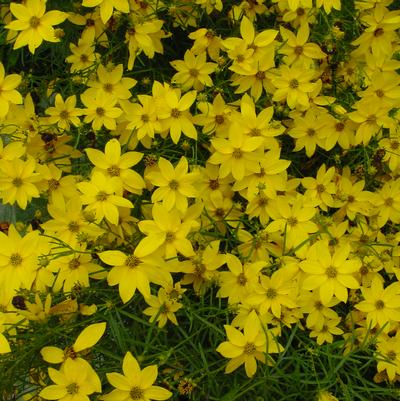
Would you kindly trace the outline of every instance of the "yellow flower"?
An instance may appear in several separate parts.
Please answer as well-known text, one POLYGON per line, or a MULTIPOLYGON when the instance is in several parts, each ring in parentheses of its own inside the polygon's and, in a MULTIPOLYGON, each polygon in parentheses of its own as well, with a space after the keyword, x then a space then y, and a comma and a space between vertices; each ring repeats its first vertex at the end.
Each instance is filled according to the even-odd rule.
POLYGON ((330 392, 323 390, 318 393, 318 397, 317 401, 339 401, 336 397, 331 394, 330 392))
POLYGON ((38 267, 37 259, 40 249, 39 245, 40 239, 38 231, 33 231, 27 234, 22 238, 13 225, 10 225, 7 235, 0 231, 0 239, 2 246, 0 249, 0 273, 1 277, 0 288, 10 295, 14 295, 14 292, 20 289, 30 289, 34 281, 38 267))
POLYGON ((26 0, 25 4, 10 3, 10 11, 17 19, 10 22, 5 28, 14 31, 21 31, 17 37, 13 48, 17 49, 22 47, 28 45, 29 51, 33 54, 43 41, 57 42, 61 41, 55 34, 53 26, 61 23, 65 20, 67 16, 64 12, 53 10, 46 13, 46 0, 26 0))
POLYGON ((145 183, 142 177, 130 168, 135 165, 142 159, 143 154, 139 152, 127 152, 121 155, 121 147, 119 141, 114 138, 106 143, 104 153, 96 149, 86 148, 85 150, 89 159, 96 167, 92 170, 100 172, 109 178, 115 177, 123 188, 131 193, 140 194, 145 187, 145 183))
POLYGON ((151 295, 144 300, 150 306, 143 310, 143 313, 148 316, 150 316, 150 322, 152 322, 156 319, 160 328, 164 327, 168 320, 172 322, 173 324, 178 325, 175 313, 184 306, 181 303, 171 299, 166 292, 165 288, 159 288, 157 296, 151 295))
POLYGON ((189 109, 196 99, 196 91, 192 91, 187 93, 181 97, 181 91, 178 89, 163 88, 156 84, 153 87, 153 94, 157 99, 159 107, 159 119, 163 130, 168 130, 172 140, 176 144, 177 144, 182 133, 193 139, 197 139, 197 132, 192 121, 193 117, 190 113, 189 109))
POLYGON ((390 322, 400 322, 400 285, 398 281, 384 288, 381 277, 374 277, 370 288, 361 287, 361 291, 365 300, 355 305, 355 308, 367 314, 366 318, 368 327, 373 328, 378 325, 380 330, 386 333, 391 329, 390 322))
MULTIPOLYGON (((65 256, 61 256, 51 260, 47 268, 50 271, 56 273, 56 278, 53 284, 54 291, 60 291, 62 287, 64 293, 71 292, 75 285, 79 285, 82 287, 90 287, 89 277, 97 279, 103 278, 107 275, 102 267, 97 264, 92 262, 92 258, 90 253, 84 253, 86 248, 82 246, 77 249, 78 251, 65 256)), ((69 248, 65 248, 63 252, 68 252, 69 248)))
POLYGON ((248 315, 245 323, 243 333, 230 325, 224 325, 228 340, 220 344, 216 350, 225 357, 231 359, 228 363, 225 369, 225 373, 230 373, 235 370, 244 363, 245 367, 246 375, 250 377, 254 376, 257 368, 257 359, 265 364, 265 352, 274 353, 282 351, 282 347, 273 337, 269 330, 266 335, 261 325, 259 318, 254 310, 248 315))
POLYGON ((307 69, 313 66, 313 59, 322 59, 326 57, 326 54, 322 52, 319 46, 314 43, 308 43, 310 33, 308 24, 304 24, 300 26, 296 35, 287 29, 281 26, 280 30, 284 45, 279 49, 278 53, 286 55, 283 59, 286 65, 295 65, 307 69))
POLYGON ((105 332, 106 326, 105 322, 92 324, 83 329, 76 339, 72 346, 67 347, 63 350, 57 347, 51 346, 45 346, 40 351, 42 356, 45 361, 54 364, 64 363, 68 360, 76 361, 77 359, 83 360, 79 357, 79 353, 93 347, 98 342, 105 332))
POLYGON ((220 287, 217 294, 218 297, 228 297, 228 303, 231 304, 239 302, 243 302, 247 299, 249 295, 253 293, 259 281, 261 275, 260 271, 266 266, 266 262, 261 261, 252 263, 242 263, 239 258, 231 254, 226 254, 225 257, 229 272, 220 272, 219 277, 219 285, 220 287))
POLYGON ((348 288, 353 289, 359 288, 359 284, 353 274, 358 271, 361 266, 361 261, 357 259, 349 259, 350 247, 348 243, 338 246, 332 256, 327 242, 323 241, 319 241, 310 247, 307 253, 307 259, 300 263, 300 267, 306 274, 303 284, 303 288, 307 290, 311 290, 319 288, 319 294, 322 302, 325 306, 330 302, 334 295, 342 302, 346 302, 348 298, 348 288))
POLYGON ((297 246, 308 239, 310 234, 318 231, 317 225, 311 221, 317 211, 315 207, 307 205, 301 198, 298 198, 291 206, 284 198, 274 203, 276 211, 274 216, 270 216, 275 219, 264 229, 268 233, 280 232, 285 235, 284 245, 288 250, 297 246), (276 216, 276 212, 278 212, 278 216, 276 216))
POLYGON ((339 335, 343 334, 343 330, 337 327, 341 320, 339 317, 330 318, 325 316, 322 324, 318 324, 317 326, 312 328, 310 335, 311 338, 316 337, 317 345, 321 345, 326 342, 331 344, 333 341, 333 335, 339 335))
POLYGON ((121 102, 121 106, 125 113, 124 117, 128 120, 127 129, 134 130, 134 135, 140 140, 150 138, 154 138, 155 134, 162 131, 161 125, 158 119, 157 108, 153 97, 148 95, 143 95, 139 94, 137 97, 140 103, 121 102))
POLYGON ((180 85, 182 91, 187 91, 192 88, 198 91, 204 90, 204 86, 212 86, 213 83, 209 75, 215 71, 217 65, 216 63, 206 62, 206 52, 203 52, 196 56, 191 50, 187 50, 184 56, 184 60, 176 60, 169 63, 178 71, 172 78, 172 83, 180 85))
POLYGON ((112 17, 114 8, 119 11, 123 13, 129 13, 130 9, 128 0, 82 0, 82 6, 87 7, 92 7, 99 6, 101 19, 104 24, 112 17))
POLYGON ((69 130, 71 124, 77 127, 82 123, 78 117, 82 114, 81 109, 76 108, 76 96, 74 95, 70 96, 64 101, 60 94, 56 94, 55 99, 55 106, 47 108, 45 111, 45 113, 51 116, 46 119, 49 124, 57 124, 58 127, 63 130, 69 130))
POLYGON ((103 126, 110 130, 116 130, 116 118, 120 117, 122 113, 122 109, 115 107, 117 100, 113 97, 108 95, 103 91, 97 90, 95 97, 90 90, 86 90, 81 96, 82 103, 87 107, 82 110, 82 114, 86 115, 83 122, 87 123, 92 122, 92 128, 95 130, 99 130, 103 126))
POLYGON ((75 72, 90 69, 94 67, 96 63, 100 58, 100 54, 95 52, 94 37, 94 31, 92 35, 91 31, 86 31, 88 32, 82 34, 82 37, 78 41, 78 45, 72 44, 71 42, 69 46, 72 54, 66 57, 65 61, 72 64, 71 67, 71 72, 75 72))
POLYGON ((4 67, 1 61, 0 64, 0 120, 4 118, 7 114, 9 110, 9 103, 17 104, 21 104, 23 101, 21 94, 15 89, 21 82, 21 76, 17 74, 11 74, 6 76, 4 67))
POLYGON ((120 196, 122 190, 120 182, 117 177, 107 178, 102 172, 93 172, 90 182, 82 182, 77 184, 78 189, 82 192, 81 199, 83 204, 88 205, 85 211, 94 211, 96 220, 100 221, 105 217, 110 223, 114 224, 118 223, 119 214, 118 207, 122 207, 133 208, 132 202, 120 196))
POLYGON ((375 356, 378 362, 377 365, 377 371, 380 372, 386 371, 387 376, 390 382, 394 381, 400 373, 400 355, 399 351, 400 347, 400 335, 398 330, 395 336, 391 337, 387 336, 379 336, 377 340, 377 348, 375 356))
POLYGON ((140 241, 135 251, 135 255, 140 258, 147 256, 156 251, 160 252, 162 256, 169 258, 176 257, 178 252, 187 257, 194 256, 194 251, 191 242, 186 238, 193 227, 194 222, 190 220, 186 221, 182 221, 180 214, 176 209, 169 211, 161 204, 155 203, 152 209, 153 220, 145 220, 138 223, 139 229, 147 236, 140 241))
POLYGON ((282 306, 293 309, 297 307, 297 304, 295 300, 296 295, 296 285, 293 281, 293 273, 287 268, 280 268, 271 275, 271 277, 261 274, 260 277, 260 283, 255 288, 253 293, 245 300, 251 305, 257 305, 260 313, 262 315, 270 311, 277 319, 281 318, 282 312, 282 306))
POLYGON ((121 64, 114 67, 106 67, 100 64, 97 70, 97 80, 90 80, 87 84, 89 88, 86 93, 96 96, 98 91, 102 91, 108 97, 112 97, 118 101, 122 99, 127 100, 132 96, 130 90, 138 82, 132 78, 123 77, 123 65, 121 64))
POLYGON ((133 254, 127 255, 120 251, 116 250, 110 250, 98 254, 99 258, 105 263, 114 267, 108 273, 107 279, 109 286, 119 285, 119 294, 124 304, 132 298, 137 289, 147 299, 150 295, 150 281, 159 284, 164 284, 170 277, 169 273, 163 270, 163 262, 161 258, 151 255, 140 258, 136 255, 136 249, 133 254))
POLYGON ((318 8, 322 8, 322 6, 327 14, 328 14, 331 12, 332 8, 336 10, 340 10, 341 8, 341 1, 339 0, 317 0, 316 7, 318 8))
POLYGON ((243 127, 236 122, 233 122, 229 129, 229 139, 216 138, 211 141, 212 145, 216 150, 208 160, 208 163, 220 165, 219 177, 223 178, 228 176, 231 173, 236 180, 241 180, 247 175, 260 172, 259 160, 263 159, 263 149, 264 137, 253 137, 244 134, 243 127))
POLYGON ((88 395, 102 390, 90 380, 90 371, 84 368, 84 365, 80 364, 76 364, 69 358, 63 365, 60 370, 49 368, 48 373, 51 379, 55 384, 48 386, 41 390, 39 396, 45 399, 50 400, 70 401, 74 400, 78 401, 89 401, 88 395))
POLYGON ((31 156, 25 161, 19 159, 11 160, 0 160, 0 185, 1 183, 0 195, 4 203, 14 204, 16 202, 24 210, 33 197, 39 197, 40 195, 37 186, 34 184, 41 179, 41 175, 35 172, 36 162, 31 156))
POLYGON ((318 84, 310 82, 315 78, 315 71, 311 70, 306 71, 300 67, 289 67, 283 64, 277 71, 277 75, 271 75, 272 84, 276 87, 273 97, 274 101, 286 100, 288 106, 292 109, 296 108, 305 109, 309 108, 309 99, 310 93, 314 91, 318 84))
POLYGON ((393 121, 388 114, 391 107, 375 101, 370 98, 368 99, 362 99, 354 104, 355 111, 349 113, 348 116, 352 121, 359 124, 356 132, 354 145, 358 145, 360 144, 367 145, 373 136, 377 136, 383 127, 386 128, 390 128, 395 126, 393 121))
POLYGON ((376 4, 372 11, 361 17, 361 20, 367 27, 364 31, 352 44, 359 47, 354 52, 355 55, 360 55, 368 60, 370 52, 375 60, 384 59, 391 56, 394 50, 394 47, 392 43, 396 43, 396 31, 400 26, 400 14, 398 10, 394 11, 390 11, 381 4, 376 4))
POLYGON ((103 401, 121 401, 132 400, 139 401, 166 400, 172 396, 171 392, 159 386, 153 386, 158 374, 158 369, 156 365, 151 365, 141 370, 137 361, 129 351, 125 355, 122 367, 123 375, 115 372, 106 374, 108 380, 112 386, 116 388, 116 389, 107 394, 100 397, 103 401))
POLYGON ((158 163, 159 171, 153 171, 147 174, 146 177, 152 184, 159 187, 153 193, 151 198, 152 202, 161 202, 168 212, 174 208, 184 214, 188 206, 188 197, 196 197, 197 191, 193 185, 198 177, 198 173, 188 173, 188 168, 189 166, 186 157, 182 156, 175 169, 168 160, 161 157, 160 158, 158 163))
POLYGON ((211 30, 205 28, 201 28, 191 33, 187 36, 194 41, 191 50, 195 55, 201 54, 201 53, 206 51, 211 59, 214 61, 218 61, 219 56, 221 47, 221 38, 218 36, 211 30))
POLYGON ((161 39, 169 36, 162 31, 163 21, 158 19, 152 19, 144 21, 140 21, 134 13, 131 13, 129 17, 131 21, 131 27, 126 32, 125 37, 125 41, 128 45, 129 57, 127 66, 128 70, 132 70, 137 54, 143 51, 147 57, 152 58, 154 57, 155 53, 163 54, 163 47, 161 41, 161 39))
POLYGON ((94 224, 90 224, 84 217, 82 210, 82 202, 79 196, 77 196, 67 201, 65 204, 51 204, 47 205, 49 214, 52 218, 41 225, 47 235, 52 235, 74 248, 78 243, 80 239, 94 239, 102 234, 103 230, 94 224))

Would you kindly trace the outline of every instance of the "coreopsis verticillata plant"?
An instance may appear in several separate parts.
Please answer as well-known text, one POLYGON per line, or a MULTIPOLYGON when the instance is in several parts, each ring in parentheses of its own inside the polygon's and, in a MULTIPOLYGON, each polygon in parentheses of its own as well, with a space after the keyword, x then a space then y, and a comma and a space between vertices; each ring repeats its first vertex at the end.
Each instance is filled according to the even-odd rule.
POLYGON ((73 247, 77 245, 80 239, 93 239, 104 233, 104 230, 97 225, 88 221, 85 217, 82 207, 82 201, 79 196, 77 196, 70 199, 63 204, 50 204, 47 206, 48 212, 51 217, 52 218, 40 225, 45 230, 45 234, 55 237, 73 247))
POLYGON ((138 223, 138 228, 147 236, 140 241, 135 250, 135 255, 140 258, 148 256, 157 251, 167 258, 176 257, 178 252, 187 257, 193 256, 195 254, 190 240, 186 238, 190 231, 198 225, 193 220, 183 221, 179 212, 175 209, 168 211, 161 203, 154 203, 152 210, 153 220, 143 220, 138 223))
POLYGON ((128 46, 129 56, 127 67, 128 70, 132 70, 137 56, 142 52, 150 59, 154 58, 155 53, 164 54, 163 46, 160 40, 169 36, 162 29, 164 21, 154 18, 148 18, 144 21, 133 13, 129 14, 131 28, 128 28, 125 35, 125 42, 128 46))
POLYGON ((276 353, 282 351, 282 347, 273 337, 270 332, 265 333, 261 325, 260 320, 255 311, 251 311, 248 316, 244 326, 243 333, 230 325, 224 325, 228 341, 223 342, 217 347, 217 351, 223 356, 230 359, 225 369, 225 373, 229 373, 235 370, 244 363, 245 369, 247 377, 252 377, 256 373, 257 367, 257 359, 265 364, 265 353, 276 353))
MULTIPOLYGON (((85 247, 77 247, 78 253, 71 253, 64 256, 60 256, 50 261, 47 270, 54 272, 56 275, 53 285, 53 289, 60 292, 61 288, 65 294, 71 292, 74 286, 89 287, 90 285, 90 278, 94 278, 101 279, 106 277, 106 272, 103 268, 93 261, 91 255, 85 252, 85 247)), ((65 248, 63 252, 68 253, 68 248, 65 248)))
POLYGON ((326 305, 330 302, 334 295, 342 302, 346 302, 348 298, 348 289, 356 289, 360 286, 354 275, 361 267, 361 260, 349 257, 351 248, 349 244, 345 244, 337 247, 332 254, 327 242, 323 241, 318 241, 308 249, 307 259, 300 263, 300 267, 306 274, 302 286, 305 290, 311 290, 318 289, 322 304, 326 305))
POLYGON ((373 328, 377 326, 385 333, 388 333, 391 328, 391 323, 398 322, 400 321, 400 286, 399 282, 395 282, 384 288, 381 276, 374 277, 369 288, 362 286, 361 291, 365 300, 355 305, 355 308, 365 313, 366 313, 366 320, 368 327, 373 328))
POLYGON ((131 399, 137 401, 166 400, 172 396, 171 392, 162 387, 153 385, 157 377, 158 373, 157 365, 151 365, 141 369, 135 357, 128 351, 124 357, 122 366, 123 374, 114 372, 106 374, 108 382, 116 389, 100 397, 105 401, 123 401, 131 399))
POLYGON ((284 243, 288 250, 289 249, 294 248, 304 241, 306 241, 309 235, 318 231, 318 227, 312 220, 317 211, 317 209, 311 204, 307 204, 305 200, 301 198, 297 198, 292 204, 285 199, 281 199, 275 203, 274 202, 275 207, 273 219, 264 230, 268 233, 280 232, 285 236, 284 243))
POLYGON ((192 91, 185 93, 181 98, 181 91, 178 89, 174 89, 155 84, 153 86, 153 95, 156 99, 157 103, 159 107, 158 111, 158 115, 163 131, 168 131, 171 138, 174 143, 178 143, 182 133, 192 139, 197 139, 197 132, 192 121, 193 118, 189 110, 191 106, 196 100, 196 91, 192 91))
POLYGON ((79 363, 74 363, 71 359, 67 359, 60 369, 48 368, 48 375, 55 384, 47 386, 40 391, 39 396, 44 399, 51 400, 70 401, 75 400, 90 401, 88 396, 96 392, 101 392, 100 380, 98 383, 94 383, 91 371, 89 369, 86 365, 79 363))
POLYGON ((72 73, 94 68, 96 64, 100 59, 100 54, 95 51, 94 41, 95 37, 95 32, 89 31, 85 31, 82 35, 80 39, 78 40, 78 44, 70 43, 69 47, 72 54, 66 57, 65 60, 66 62, 71 64, 70 69, 72 73))
POLYGON ((82 194, 81 199, 82 203, 87 206, 85 210, 86 211, 95 213, 95 220, 100 221, 105 217, 111 224, 118 224, 119 212, 118 207, 132 208, 133 204, 127 199, 122 197, 122 188, 120 180, 116 177, 107 178, 107 176, 100 172, 93 172, 90 182, 81 182, 77 184, 77 187, 82 194))
POLYGON ((138 140, 145 140, 149 138, 154 138, 156 133, 161 133, 162 130, 160 121, 158 119, 157 107, 152 96, 146 95, 138 95, 138 103, 121 102, 121 106, 124 111, 128 123, 126 127, 128 129, 133 129, 138 140))
POLYGON ((356 54, 371 54, 371 57, 378 59, 383 59, 389 56, 393 53, 393 41, 395 41, 395 32, 400 26, 400 14, 398 10, 390 11, 382 4, 377 4, 370 11, 361 17, 361 20, 367 27, 361 35, 351 43, 358 47, 355 51, 356 54))
POLYGON ((32 199, 40 196, 36 183, 42 179, 41 175, 35 171, 36 166, 36 162, 33 157, 29 156, 26 161, 21 159, 9 160, 0 160, 0 196, 4 203, 14 204, 16 202, 24 210, 32 199))
POLYGON ((7 24, 4 28, 14 31, 20 31, 17 36, 13 48, 17 49, 27 45, 32 55, 38 47, 42 44, 43 40, 51 42, 59 42, 60 38, 56 36, 53 26, 62 23, 67 17, 66 13, 56 10, 46 12, 46 0, 26 0, 25 4, 20 4, 11 2, 10 7, 10 11, 16 19, 7 24))
POLYGON ((159 187, 153 193, 151 198, 152 202, 161 202, 165 208, 169 211, 175 208, 182 213, 186 212, 188 205, 188 198, 193 198, 197 196, 197 191, 194 185, 199 174, 195 172, 189 173, 188 171, 189 165, 185 156, 181 158, 175 168, 173 166, 169 161, 161 157, 158 162, 159 171, 153 171, 147 174, 146 177, 152 184, 159 187))
POLYGON ((98 91, 103 92, 106 97, 110 97, 117 100, 116 101, 129 99, 132 95, 131 94, 130 89, 136 85, 137 81, 133 78, 123 77, 123 65, 121 64, 114 67, 110 66, 104 66, 100 64, 97 69, 97 80, 90 80, 86 85, 90 88, 85 92, 95 97, 98 91))
POLYGON ((277 52, 285 55, 283 59, 284 63, 288 65, 299 66, 306 68, 312 67, 314 63, 313 59, 322 59, 326 57, 326 55, 317 44, 308 42, 310 33, 308 24, 301 24, 296 35, 289 30, 281 26, 280 31, 284 44, 277 52))
POLYGON ((8 235, 0 231, 0 238, 3 245, 0 250, 0 271, 3 278, 0 288, 9 294, 13 294, 20 289, 30 289, 34 281, 38 267, 37 260, 40 250, 40 238, 37 231, 33 231, 23 236, 19 234, 14 225, 10 225, 8 231, 8 235))
POLYGON ((229 139, 219 138, 214 138, 211 142, 215 150, 207 162, 213 164, 220 165, 219 170, 219 175, 222 179, 230 174, 237 180, 242 180, 247 174, 260 172, 259 160, 262 159, 264 138, 259 136, 255 138, 245 134, 243 128, 237 123, 233 122, 229 128, 229 139))
POLYGON ((99 258, 105 263, 114 267, 108 272, 107 279, 109 286, 118 285, 120 297, 125 304, 135 295, 136 289, 146 298, 150 297, 150 283, 152 282, 160 285, 168 282, 171 278, 170 274, 164 269, 164 262, 159 256, 151 255, 139 258, 136 254, 136 248, 133 254, 127 255, 119 250, 111 250, 102 252, 98 254, 99 258))
POLYGON ((106 143, 104 153, 96 149, 88 148, 85 149, 87 155, 89 159, 95 166, 93 172, 97 171, 100 172, 109 178, 115 177, 120 183, 123 189, 136 194, 141 194, 143 189, 145 188, 145 183, 142 177, 135 171, 131 169, 134 166, 142 159, 143 154, 139 152, 126 152, 121 155, 121 146, 118 140, 114 138, 106 143))
POLYGON ((170 298, 164 288, 160 288, 158 291, 157 296, 151 295, 144 300, 149 306, 143 310, 143 314, 150 316, 150 322, 157 321, 160 328, 164 327, 168 321, 172 322, 175 325, 179 325, 175 315, 175 312, 182 308, 183 304, 175 300, 170 298))
POLYGON ((262 269, 266 266, 265 262, 261 261, 250 263, 242 263, 239 258, 231 254, 226 254, 225 258, 229 271, 220 271, 218 279, 220 288, 217 294, 220 297, 228 297, 228 303, 233 304, 239 302, 243 302, 249 295, 253 293, 260 279, 262 269))
POLYGON ((85 327, 77 337, 72 346, 68 347, 63 350, 57 347, 51 346, 46 346, 41 349, 41 354, 44 360, 49 363, 56 364, 65 363, 69 359, 76 361, 80 359, 79 353, 92 347, 98 342, 105 332, 106 326, 106 322, 90 324, 89 326, 85 327))
POLYGON ((184 56, 184 60, 175 60, 171 63, 172 67, 178 71, 172 78, 172 82, 180 86, 181 90, 185 92, 192 88, 198 91, 203 90, 205 86, 212 86, 213 84, 212 80, 209 75, 215 71, 218 64, 206 61, 206 52, 203 52, 196 56, 191 50, 187 50, 184 56))
POLYGON ((219 136, 223 133, 221 132, 228 130, 230 124, 232 120, 231 117, 234 110, 232 106, 226 104, 220 92, 214 99, 212 104, 204 101, 198 102, 197 107, 201 112, 201 113, 194 116, 193 119, 194 123, 203 127, 202 131, 206 134, 211 134, 214 132, 219 136))
POLYGON ((85 7, 94 7, 99 6, 101 19, 104 24, 109 21, 113 14, 114 8, 119 11, 123 13, 129 13, 130 8, 128 0, 83 0, 81 4, 85 7))
POLYGON ((103 90, 97 90, 97 91, 94 97, 92 91, 86 90, 81 96, 82 103, 87 107, 81 111, 84 116, 84 123, 92 123, 92 128, 95 130, 99 130, 103 125, 108 129, 112 130, 116 129, 116 119, 122 115, 123 111, 119 107, 115 107, 117 103, 117 99, 112 96, 108 96, 103 90))
POLYGON ((22 95, 15 89, 20 85, 22 78, 19 74, 12 74, 6 75, 3 63, 0 61, 0 121, 6 116, 9 110, 9 104, 19 104, 23 103, 22 95))
POLYGON ((317 82, 311 82, 315 77, 316 73, 315 70, 310 70, 304 71, 303 67, 290 67, 286 65, 283 65, 278 68, 274 74, 271 73, 271 79, 272 83, 276 88, 273 93, 273 101, 280 101, 285 100, 290 109, 298 108, 303 110, 307 110, 310 104, 309 99, 310 99, 310 95, 317 87, 317 82))
POLYGON ((395 336, 390 337, 386 335, 380 335, 377 340, 377 345, 376 356, 378 361, 377 366, 377 371, 381 372, 385 371, 390 382, 394 382, 397 375, 400 375, 400 356, 399 352, 400 342, 400 336, 398 331, 395 336))
POLYGON ((259 311, 262 315, 270 311, 275 317, 279 319, 282 313, 282 306, 289 308, 296 308, 297 306, 296 298, 297 294, 297 286, 293 278, 297 271, 292 271, 288 268, 281 268, 273 273, 270 277, 263 274, 260 275, 259 280, 252 294, 247 298, 247 302, 252 305, 257 305, 259 311))
POLYGON ((70 126, 72 125, 76 127, 81 124, 79 117, 82 113, 81 109, 76 107, 76 96, 74 95, 70 96, 64 101, 61 94, 57 93, 55 97, 55 103, 54 107, 48 107, 45 111, 50 117, 47 118, 47 122, 50 124, 57 124, 58 127, 63 130, 69 130, 70 126))

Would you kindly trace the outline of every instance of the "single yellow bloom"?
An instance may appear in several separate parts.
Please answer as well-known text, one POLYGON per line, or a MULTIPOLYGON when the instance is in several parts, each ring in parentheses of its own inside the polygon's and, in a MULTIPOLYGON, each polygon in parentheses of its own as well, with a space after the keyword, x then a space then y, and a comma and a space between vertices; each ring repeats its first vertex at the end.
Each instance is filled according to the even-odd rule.
POLYGON ((46 13, 46 0, 26 0, 24 4, 19 4, 12 2, 10 5, 10 11, 17 19, 10 22, 5 28, 14 31, 21 31, 17 37, 13 48, 17 49, 22 47, 28 45, 29 51, 34 55, 35 50, 40 46, 43 40, 53 42, 59 42, 60 40, 55 34, 53 26, 61 23, 66 19, 67 14, 61 11, 53 10, 46 13))
POLYGON ((91 7, 100 6, 100 13, 101 19, 104 24, 111 18, 113 14, 114 8, 119 11, 123 13, 129 13, 130 9, 128 0, 82 0, 82 6, 87 7, 91 7))
POLYGON ((4 67, 1 61, 0 64, 0 120, 4 118, 7 114, 9 110, 9 104, 21 104, 23 101, 21 94, 15 89, 21 82, 21 76, 17 74, 11 74, 6 76, 4 67))
POLYGON ((125 355, 122 366, 123 374, 117 373, 115 372, 106 374, 108 380, 112 386, 116 388, 116 389, 107 394, 100 397, 103 401, 123 401, 132 400, 139 401, 166 400, 172 396, 171 392, 159 386, 152 386, 157 377, 158 371, 157 365, 151 365, 141 370, 136 358, 128 351, 125 355))

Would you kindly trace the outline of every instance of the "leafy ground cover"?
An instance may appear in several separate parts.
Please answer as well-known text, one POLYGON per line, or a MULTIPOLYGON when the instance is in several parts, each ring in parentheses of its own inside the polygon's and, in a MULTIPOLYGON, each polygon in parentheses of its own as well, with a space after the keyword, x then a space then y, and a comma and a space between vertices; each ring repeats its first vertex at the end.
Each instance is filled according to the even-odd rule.
POLYGON ((400 2, 389 0, 227 0, 138 1, 134 0, 29 0, 0 2, 0 393, 3 400, 121 401, 150 400, 341 400, 398 400, 400 395, 400 233, 400 75, 400 2))

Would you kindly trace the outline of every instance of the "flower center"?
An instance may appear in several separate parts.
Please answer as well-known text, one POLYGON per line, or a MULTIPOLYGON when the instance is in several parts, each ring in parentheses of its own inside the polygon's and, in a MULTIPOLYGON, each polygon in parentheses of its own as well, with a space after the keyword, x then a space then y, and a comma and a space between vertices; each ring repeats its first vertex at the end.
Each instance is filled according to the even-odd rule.
POLYGON ((189 75, 194 78, 197 78, 199 74, 199 71, 196 69, 193 68, 189 69, 189 75))
POLYGON ((108 194, 104 191, 99 191, 97 195, 96 196, 96 200, 99 201, 106 201, 108 197, 108 194))
POLYGON ((105 111, 103 107, 97 107, 96 110, 96 114, 101 117, 105 115, 105 111))
POLYGON ((242 157, 242 151, 240 149, 236 148, 235 148, 232 154, 233 158, 236 159, 241 159, 242 157))
POLYGON ((120 176, 120 168, 118 166, 114 165, 113 165, 107 169, 108 176, 109 174, 111 177, 120 176))
POLYGON ((138 387, 133 387, 130 391, 130 393, 129 393, 132 400, 141 400, 143 395, 143 390, 138 387))
POLYGON ((71 221, 68 225, 68 230, 73 233, 74 233, 78 232, 80 227, 78 223, 79 222, 73 221, 71 221))
POLYGON ((170 181, 169 184, 169 188, 172 190, 177 190, 179 187, 179 182, 176 180, 174 179, 170 181))
POLYGON ((113 85, 111 83, 107 83, 103 85, 103 88, 105 92, 110 93, 113 91, 113 85))
POLYGON ((384 302, 382 300, 378 300, 375 302, 375 306, 377 310, 382 310, 385 306, 384 302))
POLYGON ((255 343, 246 343, 245 347, 244 348, 244 353, 250 355, 254 354, 256 352, 256 348, 254 344, 255 343))
POLYGON ((328 277, 329 278, 333 279, 337 277, 337 271, 335 267, 331 266, 326 269, 326 274, 328 277))
POLYGON ((173 242, 175 239, 176 238, 174 233, 172 232, 167 232, 166 235, 166 242, 173 242))
POLYGON ((19 187, 23 185, 23 182, 21 178, 19 177, 17 177, 12 180, 12 184, 16 187, 19 187))
POLYGON ((62 110, 59 115, 60 117, 60 119, 65 120, 67 120, 69 117, 69 112, 66 110, 62 110))
POLYGON ((48 180, 49 191, 53 191, 57 189, 60 185, 59 181, 54 179, 49 179, 51 180, 48 180))
POLYGON ((297 89, 299 85, 299 83, 297 79, 292 79, 289 83, 289 87, 292 89, 297 89))
POLYGON ((297 55, 301 55, 303 52, 303 47, 301 46, 296 46, 294 49, 295 54, 297 55))
POLYGON ((246 284, 247 280, 246 275, 245 277, 244 273, 240 273, 237 277, 237 283, 242 286, 244 286, 246 284))
POLYGON ((273 299, 277 297, 277 292, 276 290, 272 288, 268 288, 266 292, 266 297, 269 299, 273 299))
POLYGON ((79 389, 78 385, 76 383, 72 383, 66 386, 67 393, 71 395, 76 394, 78 393, 79 389))
POLYGON ((177 108, 173 108, 171 111, 171 117, 175 118, 179 118, 180 114, 181 114, 179 110, 177 108))
POLYGON ((40 25, 40 19, 38 17, 34 16, 32 16, 29 21, 29 23, 31 27, 31 28, 35 29, 36 28, 40 25))
POLYGON ((78 269, 81 264, 78 258, 73 258, 69 263, 69 269, 74 270, 78 269))
POLYGON ((142 122, 146 123, 149 122, 150 118, 149 118, 148 114, 143 114, 141 117, 142 122))
POLYGON ((22 259, 21 255, 17 253, 14 253, 10 255, 10 264, 15 267, 16 267, 22 264, 23 259, 22 259))
POLYGON ((219 188, 220 186, 218 179, 210 179, 209 182, 209 188, 213 190, 215 190, 219 188))
POLYGON ((125 265, 132 269, 140 265, 141 261, 139 258, 133 255, 129 255, 131 256, 128 256, 125 262, 125 265))

